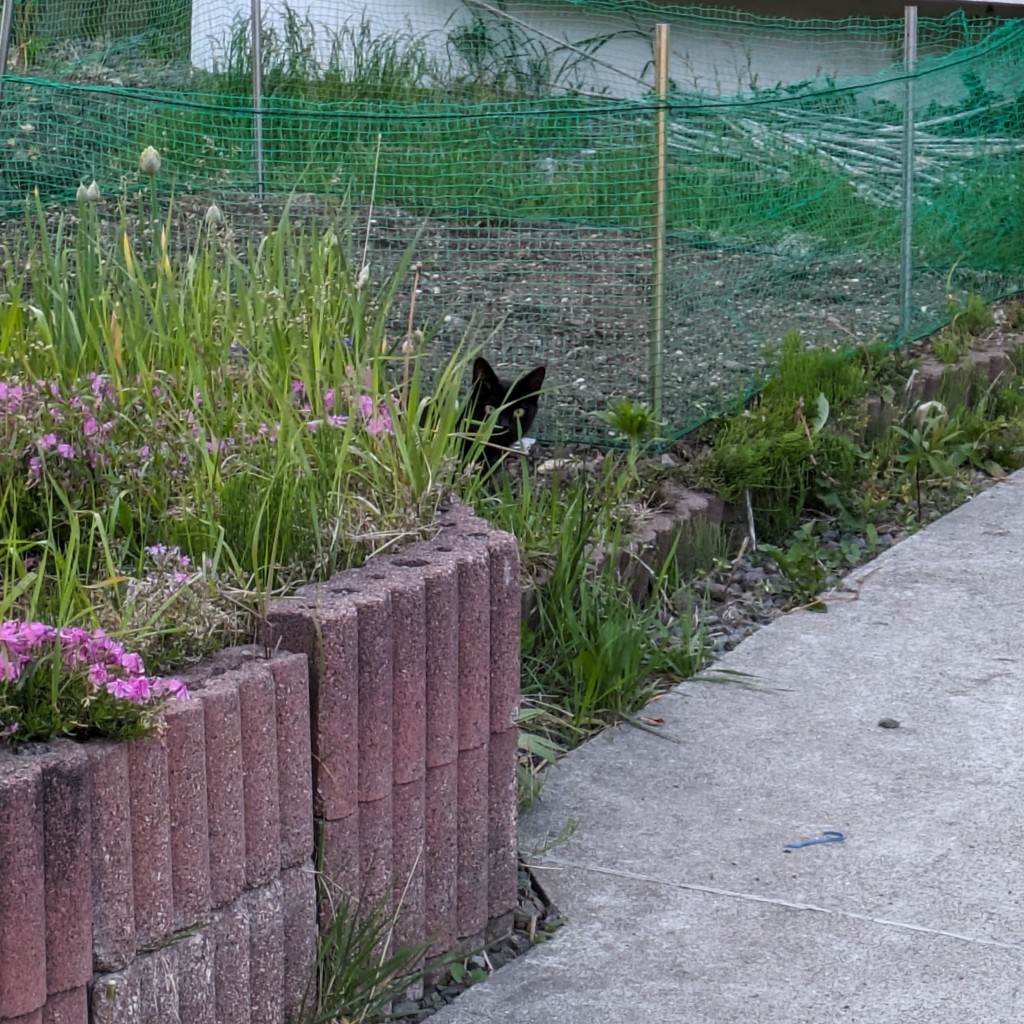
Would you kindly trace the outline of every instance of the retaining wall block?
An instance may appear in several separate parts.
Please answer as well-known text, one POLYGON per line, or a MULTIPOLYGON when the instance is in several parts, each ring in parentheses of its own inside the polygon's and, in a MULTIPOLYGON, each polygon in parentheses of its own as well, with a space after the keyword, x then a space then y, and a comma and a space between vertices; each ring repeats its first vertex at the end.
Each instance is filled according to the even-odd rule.
POLYGON ((46 972, 48 993, 57 993, 82 987, 92 976, 91 824, 90 811, 91 802, 89 760, 81 746, 69 740, 55 740, 47 745, 38 757, 42 770, 45 899, 46 911, 46 972))
POLYGON ((284 1014, 286 1020, 297 1020, 306 993, 312 983, 317 951, 318 931, 316 897, 316 877, 311 862, 288 870, 281 875, 283 912, 284 950, 284 1014))
POLYGON ((242 752, 240 698, 238 686, 241 673, 231 672, 226 674, 202 691, 201 700, 203 710, 206 757, 208 835, 211 904, 215 907, 225 906, 237 898, 244 889, 246 876, 244 770, 242 752))
POLYGON ((311 757, 310 689, 308 661, 304 654, 278 654, 269 662, 275 685, 279 803, 281 836, 280 840, 281 870, 304 864, 313 855, 313 807, 311 757))
POLYGON ((252 1024, 284 1024, 283 1005, 284 963, 284 938, 282 896, 282 885, 279 878, 243 895, 249 926, 249 996, 250 1018, 252 1024))
POLYGON ((358 809, 344 818, 335 820, 321 819, 317 821, 317 846, 322 855, 321 872, 323 889, 320 910, 320 927, 326 927, 332 919, 332 908, 344 900, 355 902, 360 892, 359 853, 360 849, 359 814, 358 809))
POLYGON ((214 931, 208 927, 182 939, 174 948, 177 956, 177 995, 181 1022, 192 1024, 220 1024, 216 1011, 216 989, 215 985, 216 953, 214 931))
POLYGON ((425 611, 426 633, 425 666, 425 716, 426 736, 425 767, 431 767, 455 763, 458 747, 459 669, 458 662, 459 616, 458 568, 454 559, 436 562, 425 576, 425 611))
POLYGON ((488 817, 488 746, 483 746, 459 752, 457 792, 458 815, 457 876, 457 937, 461 940, 481 935, 486 927, 488 910, 488 842, 489 838, 488 817))
POLYGON ((392 772, 395 787, 423 780, 426 762, 426 733, 425 710, 426 676, 426 588, 419 572, 419 564, 430 564, 422 560, 414 560, 418 565, 401 569, 402 559, 395 559, 399 569, 393 569, 390 589, 393 621, 392 692, 393 721, 392 726, 393 745, 392 772))
POLYGON ((517 828, 518 791, 516 775, 518 756, 518 729, 514 727, 490 736, 488 752, 488 916, 493 920, 516 908, 518 889, 518 851, 517 828))
POLYGON ((463 552, 458 563, 459 617, 458 747, 460 751, 482 747, 487 743, 490 729, 490 568, 486 547, 477 547, 463 552))
POLYGON ((125 968, 134 958, 136 946, 129 774, 129 746, 124 743, 109 741, 94 741, 83 745, 88 760, 91 779, 91 874, 93 971, 114 972, 125 968))
POLYGON ((173 926, 173 909, 169 793, 167 753, 161 738, 154 735, 135 740, 128 744, 128 779, 129 783, 136 942, 139 947, 154 945, 170 934, 173 926))
POLYGON ((518 544, 513 536, 505 534, 493 534, 488 541, 490 564, 490 733, 500 734, 516 726, 520 695, 521 611, 520 561, 518 544))
POLYGON ((394 870, 392 836, 393 830, 393 796, 391 792, 379 800, 359 802, 359 883, 360 911, 364 913, 377 911, 389 916, 392 908, 391 891, 394 870))
POLYGON ((89 1010, 88 989, 84 985, 77 988, 58 993, 50 994, 42 1011, 42 1024, 89 1024, 89 1010))
POLYGON ((215 1018, 218 1024, 250 1024, 250 953, 249 918, 244 899, 239 899, 236 903, 216 915, 209 928, 213 949, 215 1018))
POLYGON ((357 610, 346 598, 351 591, 335 579, 325 584, 304 587, 291 597, 271 602, 268 610, 267 642, 272 647, 305 654, 309 663, 314 796, 314 814, 329 820, 341 820, 355 812, 358 796, 359 750, 359 687, 357 610))
POLYGON ((431 944, 427 956, 433 957, 447 952, 453 948, 457 935, 456 881, 458 846, 458 764, 452 763, 428 767, 425 780, 425 910, 428 938, 431 944))
POLYGON ((183 1021, 189 1019, 182 1014, 179 999, 179 980, 181 973, 176 946, 171 946, 140 956, 131 969, 138 982, 139 1002, 139 1017, 142 1024, 163 1024, 174 1021, 183 1021))
POLYGON ((45 921, 43 791, 42 767, 34 758, 0 752, 0 880, 0 982, 0 1020, 9 1020, 37 1013, 46 1001, 46 930, 45 921))
POLYGON ((174 905, 174 928, 180 930, 192 926, 208 914, 211 904, 211 871, 209 843, 208 792, 206 769, 207 748, 205 734, 203 695, 197 690, 188 701, 176 703, 167 709, 165 741, 168 754, 168 783, 172 826, 171 841, 172 889, 174 905))
POLYGON ((390 593, 386 591, 354 598, 358 615, 359 735, 358 795, 360 804, 378 801, 390 795, 393 783, 392 765, 393 749, 393 689, 392 670, 393 638, 390 593))
POLYGON ((425 906, 425 871, 426 851, 425 804, 425 780, 421 778, 401 785, 396 785, 393 792, 393 831, 394 905, 396 916, 394 939, 396 948, 417 944, 424 941, 426 929, 425 906))
POLYGON ((133 964, 125 970, 97 977, 94 981, 91 991, 91 1024, 142 1024, 140 980, 137 966, 133 964))
POLYGON ((0 1018, 6 1024, 43 1024, 43 1009, 40 1008, 30 1013, 14 1018, 0 1018))
POLYGON ((251 662, 247 665, 239 682, 239 689, 245 820, 245 875, 247 888, 253 888, 276 878, 279 873, 281 860, 280 840, 281 834, 278 786, 275 686, 273 677, 266 663, 251 662))

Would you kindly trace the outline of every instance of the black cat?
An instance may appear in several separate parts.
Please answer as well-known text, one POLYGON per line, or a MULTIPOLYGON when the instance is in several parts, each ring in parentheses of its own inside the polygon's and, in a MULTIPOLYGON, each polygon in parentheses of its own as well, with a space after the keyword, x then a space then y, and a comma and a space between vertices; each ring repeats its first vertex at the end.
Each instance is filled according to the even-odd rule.
POLYGON ((463 432, 469 435, 463 442, 464 457, 469 453, 474 439, 486 422, 497 414, 493 427, 484 441, 482 456, 489 467, 494 468, 529 430, 537 414, 540 394, 546 371, 546 366, 539 366, 512 382, 505 381, 499 378, 485 358, 477 357, 473 366, 471 390, 462 428, 463 432))

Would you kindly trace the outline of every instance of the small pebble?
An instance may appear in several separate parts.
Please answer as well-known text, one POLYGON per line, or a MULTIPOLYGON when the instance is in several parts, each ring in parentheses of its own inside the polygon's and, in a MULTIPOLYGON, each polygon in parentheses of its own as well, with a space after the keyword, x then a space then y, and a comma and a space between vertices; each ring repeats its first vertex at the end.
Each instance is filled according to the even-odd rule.
POLYGON ((887 729, 896 729, 900 727, 900 721, 890 717, 885 717, 879 720, 878 725, 879 727, 887 729))

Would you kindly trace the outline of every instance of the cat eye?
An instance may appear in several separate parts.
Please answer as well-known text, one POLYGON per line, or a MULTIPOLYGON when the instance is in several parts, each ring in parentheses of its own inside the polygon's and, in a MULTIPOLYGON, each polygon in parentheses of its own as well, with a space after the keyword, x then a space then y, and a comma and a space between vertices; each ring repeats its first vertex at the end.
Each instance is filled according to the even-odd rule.
POLYGON ((519 419, 524 415, 525 411, 523 408, 517 408, 513 410, 513 414, 514 418, 519 419))
POLYGON ((485 405, 485 415, 491 415, 496 411, 496 407, 492 405, 485 405))

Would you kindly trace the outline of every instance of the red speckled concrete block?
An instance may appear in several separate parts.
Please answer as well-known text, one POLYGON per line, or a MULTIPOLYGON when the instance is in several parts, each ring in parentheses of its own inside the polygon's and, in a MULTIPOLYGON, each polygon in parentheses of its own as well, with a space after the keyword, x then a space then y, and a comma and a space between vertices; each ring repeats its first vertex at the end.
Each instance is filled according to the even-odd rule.
POLYGON ((425 909, 428 937, 432 940, 427 955, 433 957, 449 951, 454 945, 457 935, 456 877, 458 842, 457 823, 458 763, 428 767, 425 780, 425 909))
POLYGON ((89 1013, 88 990, 84 985, 78 988, 59 993, 49 995, 47 1002, 42 1012, 42 1024, 89 1024, 89 1013))
POLYGON ((250 1017, 252 1024, 283 1024, 284 937, 281 881, 276 880, 243 896, 249 924, 249 983, 250 1017))
POLYGON ((43 1024, 43 1009, 37 1009, 31 1013, 14 1018, 8 1018, 6 1017, 0 1018, 5 1024, 43 1024))
POLYGON ((214 1003, 216 1024, 250 1024, 250 972, 248 915, 242 899, 218 915, 209 927, 213 947, 215 990, 214 1003))
POLYGON ((402 785, 396 785, 393 792, 393 856, 394 868, 395 946, 412 945, 423 941, 426 929, 425 908, 425 864, 426 860, 425 783, 422 778, 402 785))
POLYGON ((215 948, 210 929, 206 928, 185 938, 174 947, 177 957, 177 995, 181 1022, 192 1024, 219 1024, 216 1012, 215 969, 215 948))
POLYGON ((141 1024, 155 1024, 159 1022, 183 1021, 189 1019, 181 1013, 179 1001, 179 979, 180 971, 176 945, 138 957, 132 969, 138 981, 140 1014, 141 1024))
POLYGON ((359 803, 359 872, 360 894, 365 902, 364 909, 380 909, 389 914, 391 906, 389 892, 393 874, 392 832, 393 828, 393 793, 389 792, 383 799, 359 803))
POLYGON ((491 919, 497 918, 515 908, 517 901, 518 846, 517 833, 517 811, 518 795, 516 775, 518 755, 518 729, 510 728, 504 732, 491 735, 488 751, 488 788, 489 802, 488 825, 488 914, 491 919))
POLYGON ((206 750, 208 841, 210 869, 211 902, 214 907, 223 906, 237 898, 245 887, 245 805, 244 801, 240 703, 238 689, 240 673, 230 672, 201 692, 206 750))
POLYGON ((279 799, 281 837, 280 844, 282 870, 304 863, 313 854, 313 804, 311 766, 310 700, 308 659, 302 654, 277 655, 270 663, 275 686, 279 799))
POLYGON ((360 803, 379 801, 390 794, 392 787, 392 728, 393 706, 392 671, 393 638, 390 593, 384 593, 356 599, 358 615, 359 723, 359 750, 358 793, 360 803))
POLYGON ((91 825, 90 811, 91 793, 88 757, 79 745, 67 740, 54 740, 38 757, 42 770, 46 923, 46 972, 48 993, 57 993, 82 987, 92 976, 91 825))
POLYGON ((481 934, 486 927, 488 906, 488 746, 459 751, 458 776, 457 929, 459 940, 481 934))
POLYGON ((208 798, 206 771, 206 747, 202 693, 196 693, 189 701, 176 703, 167 709, 165 743, 168 754, 168 775, 171 822, 171 858, 175 929, 180 930, 191 926, 206 916, 211 904, 208 798))
POLYGON ((284 1014, 287 1021, 297 1020, 303 1000, 312 979, 317 950, 317 936, 316 876, 310 863, 284 872, 281 876, 283 911, 284 949, 284 1014))
POLYGON ((458 750, 459 675, 458 670, 459 611, 458 569, 454 561, 438 563, 427 573, 425 580, 426 663, 425 719, 426 725, 426 767, 431 767, 455 763, 458 750))
POLYGON ((493 534, 488 541, 490 560, 490 733, 502 733, 516 725, 520 693, 521 614, 520 561, 517 541, 511 535, 493 534))
POLYGON ((404 575, 395 578, 391 588, 391 598, 394 632, 392 697, 393 705, 393 782, 396 787, 423 779, 425 771, 426 739, 425 702, 426 680, 426 594, 423 580, 417 576, 410 578, 410 574, 419 571, 413 568, 402 569, 404 575))
POLYGON ((140 980, 137 969, 133 966, 125 970, 95 978, 91 992, 91 1024, 143 1024, 140 980))
POLYGON ((239 686, 244 805, 245 811, 246 887, 250 888, 263 884, 276 877, 280 868, 280 821, 277 766, 276 708, 274 680, 267 664, 252 662, 242 671, 239 686))
POLYGON ((44 878, 43 786, 41 765, 33 758, 0 752, 0 914, 0 1020, 32 1014, 43 1006, 47 995, 44 878))
POLYGON ((330 920, 331 914, 330 904, 342 899, 356 900, 360 891, 359 858, 359 812, 357 810, 344 818, 336 820, 322 820, 318 822, 318 840, 323 853, 322 873, 326 892, 325 904, 321 910, 321 925, 330 920))
POLYGON ((92 948, 95 970, 109 972, 121 970, 133 960, 136 947, 129 781, 128 744, 104 741, 87 743, 83 748, 89 760, 92 796, 91 802, 92 948))
POLYGON ((490 727, 490 571, 486 548, 478 548, 464 554, 458 565, 459 615, 459 646, 458 653, 459 679, 458 746, 460 751, 481 747, 487 743, 490 727))
POLYGON ((171 868, 169 791, 166 749, 158 736, 149 736, 128 744, 129 778, 136 941, 139 948, 155 944, 170 934, 173 924, 173 901, 171 868))
POLYGON ((329 583, 326 587, 311 586, 300 589, 293 597, 272 602, 268 610, 268 634, 273 646, 308 656, 310 677, 315 815, 339 821, 354 812, 358 798, 358 739, 359 717, 358 632, 356 607, 345 599, 349 591, 341 586, 336 594, 329 583))

